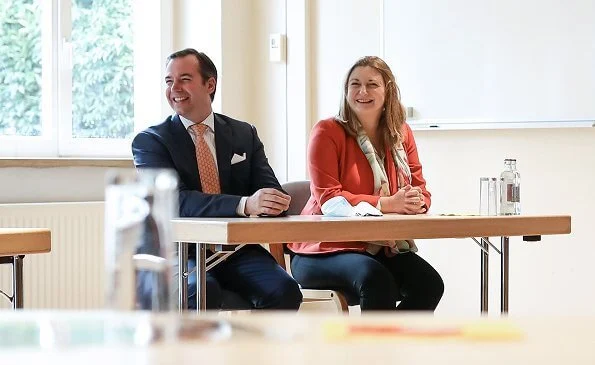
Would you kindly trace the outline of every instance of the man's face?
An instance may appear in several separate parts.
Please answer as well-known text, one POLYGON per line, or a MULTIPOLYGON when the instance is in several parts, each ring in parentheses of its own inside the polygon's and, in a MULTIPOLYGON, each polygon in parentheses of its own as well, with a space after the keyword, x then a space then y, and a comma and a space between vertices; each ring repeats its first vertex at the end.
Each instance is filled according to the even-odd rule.
POLYGON ((183 57, 174 58, 167 64, 165 80, 166 84, 166 97, 172 109, 178 114, 196 123, 201 122, 212 112, 210 94, 215 90, 216 82, 214 77, 204 81, 199 71, 199 63, 197 59, 194 55, 188 55, 183 57))

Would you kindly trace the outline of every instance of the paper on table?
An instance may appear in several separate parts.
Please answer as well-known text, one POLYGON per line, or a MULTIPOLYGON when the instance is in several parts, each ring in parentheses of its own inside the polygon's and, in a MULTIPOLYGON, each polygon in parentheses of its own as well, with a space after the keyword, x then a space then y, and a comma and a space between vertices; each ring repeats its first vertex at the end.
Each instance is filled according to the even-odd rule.
POLYGON ((324 323, 322 328, 323 336, 327 341, 349 341, 354 340, 361 341, 372 340, 370 341, 405 339, 409 340, 414 339, 426 340, 431 339, 453 339, 477 341, 516 341, 520 340, 524 337, 523 333, 518 327, 511 323, 506 321, 490 322, 489 321, 454 325, 443 325, 415 326, 391 324, 352 324, 336 321, 329 321, 324 323))
POLYGON ((323 215, 328 216, 339 217, 362 216, 383 216, 382 212, 368 203, 363 201, 354 206, 352 206, 343 196, 336 196, 326 201, 321 208, 323 215))
POLYGON ((434 215, 443 216, 480 216, 480 215, 475 213, 471 213, 463 211, 464 212, 449 212, 437 213, 433 213, 434 215))

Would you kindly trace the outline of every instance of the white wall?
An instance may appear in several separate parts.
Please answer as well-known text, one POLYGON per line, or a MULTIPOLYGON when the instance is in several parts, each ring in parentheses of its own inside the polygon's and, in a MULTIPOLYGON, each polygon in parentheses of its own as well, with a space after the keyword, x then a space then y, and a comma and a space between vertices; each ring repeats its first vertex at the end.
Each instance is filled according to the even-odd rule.
POLYGON ((313 84, 311 88, 312 92, 312 105, 314 121, 336 115, 338 113, 344 78, 350 66, 359 58, 370 55, 380 55, 382 51, 382 0, 354 1, 330 0, 312 0, 311 26, 312 30, 312 64, 313 84))
MULTIPOLYGON (((497 176, 503 168, 503 159, 509 157, 517 158, 522 180, 523 213, 558 214, 572 214, 572 234, 564 236, 544 236, 541 243, 523 243, 517 238, 511 239, 510 281, 510 314, 595 314, 595 287, 592 283, 591 261, 595 256, 593 214, 595 191, 591 186, 595 178, 595 129, 554 129, 548 130, 436 131, 415 132, 428 186, 433 194, 432 213, 449 212, 476 212, 478 205, 478 181, 480 176, 497 176)), ((313 58, 313 108, 317 119, 336 114, 344 75, 350 65, 359 57, 371 54, 382 56, 382 0, 365 2, 319 0, 314 2, 312 18, 316 42, 313 58)), ((419 241, 420 253, 436 267, 445 280, 446 292, 437 312, 441 314, 473 314, 479 311, 479 248, 470 240, 452 240, 419 241)), ((491 261, 490 313, 499 310, 499 256, 492 254, 491 261)))
MULTIPOLYGON (((524 213, 549 214, 570 214, 572 218, 572 234, 562 236, 543 236, 542 242, 524 243, 518 238, 511 238, 510 281, 510 314, 594 314, 595 310, 592 303, 595 298, 595 288, 591 283, 593 275, 591 267, 595 249, 592 243, 594 233, 592 208, 595 203, 595 192, 591 187, 595 174, 595 129, 568 129, 563 130, 472 131, 417 132, 416 137, 429 187, 433 194, 432 213, 447 212, 476 212, 478 204, 478 180, 480 176, 497 176, 503 168, 503 158, 517 157, 522 179, 522 209, 524 213)), ((441 240, 437 241, 425 241, 420 244, 422 255, 436 266, 446 281, 446 294, 439 308, 439 313, 467 313, 479 309, 479 249, 469 240, 441 240)), ((499 309, 499 255, 493 254, 490 258, 492 283, 490 303, 493 310, 499 309)))
POLYGON ((0 204, 5 203, 63 202, 84 201, 100 201, 104 199, 104 185, 106 172, 111 169, 100 167, 58 167, 54 168, 0 168, 0 204))
POLYGON ((231 117, 250 122, 255 125, 264 144, 272 166, 280 180, 284 181, 286 174, 286 67, 284 63, 271 63, 268 59, 268 38, 270 33, 285 33, 286 16, 285 1, 271 0, 178 0, 175 10, 175 49, 191 47, 204 51, 212 58, 218 68, 219 76, 218 89, 213 107, 216 112, 221 112, 231 117))
POLYGON ((273 63, 269 61, 269 54, 268 45, 270 33, 279 33, 284 34, 286 30, 286 8, 285 1, 273 0, 253 0, 246 2, 251 4, 254 18, 252 38, 246 40, 247 53, 252 52, 253 62, 253 68, 247 72, 253 76, 251 84, 244 90, 244 94, 251 97, 253 115, 246 120, 257 126, 259 136, 263 142, 270 163, 278 178, 282 182, 286 181, 287 168, 287 90, 286 71, 287 67, 285 63, 273 63))

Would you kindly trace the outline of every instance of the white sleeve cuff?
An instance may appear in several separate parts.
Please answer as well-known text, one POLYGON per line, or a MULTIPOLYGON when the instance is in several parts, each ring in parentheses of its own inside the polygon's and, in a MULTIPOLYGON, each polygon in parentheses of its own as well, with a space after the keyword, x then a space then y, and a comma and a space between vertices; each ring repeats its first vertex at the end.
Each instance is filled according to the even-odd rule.
POLYGON ((237 215, 242 216, 240 217, 244 217, 248 216, 245 214, 245 208, 247 200, 247 197, 241 197, 240 202, 239 202, 237 207, 236 210, 237 215))
POLYGON ((382 212, 380 199, 379 198, 377 205, 376 204, 376 209, 377 209, 382 212))

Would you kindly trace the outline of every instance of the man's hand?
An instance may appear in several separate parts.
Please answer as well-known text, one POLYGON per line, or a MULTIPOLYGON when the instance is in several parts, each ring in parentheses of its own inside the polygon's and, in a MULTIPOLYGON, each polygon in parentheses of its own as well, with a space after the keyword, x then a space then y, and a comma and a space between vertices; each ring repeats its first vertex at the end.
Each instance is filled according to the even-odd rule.
POLYGON ((287 210, 289 207, 291 197, 276 189, 272 188, 264 188, 257 191, 247 199, 245 207, 245 213, 247 216, 258 215, 263 215, 276 216, 287 210))

